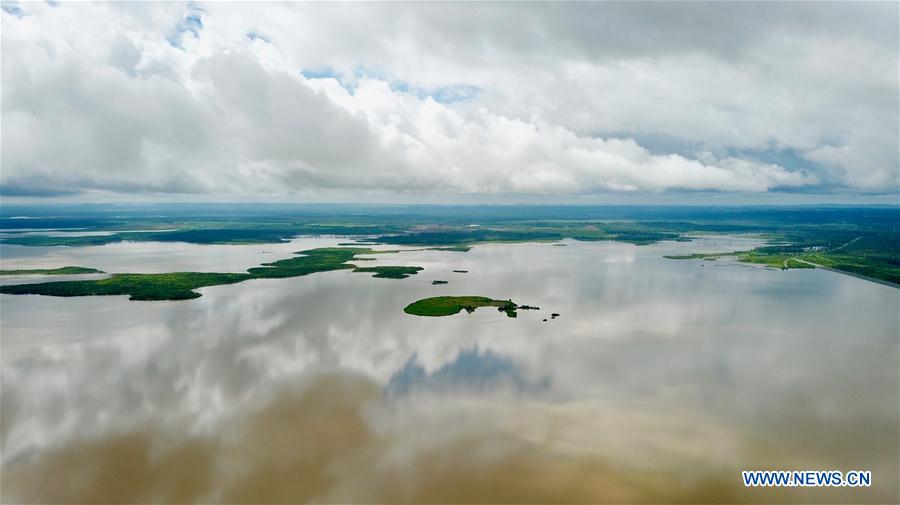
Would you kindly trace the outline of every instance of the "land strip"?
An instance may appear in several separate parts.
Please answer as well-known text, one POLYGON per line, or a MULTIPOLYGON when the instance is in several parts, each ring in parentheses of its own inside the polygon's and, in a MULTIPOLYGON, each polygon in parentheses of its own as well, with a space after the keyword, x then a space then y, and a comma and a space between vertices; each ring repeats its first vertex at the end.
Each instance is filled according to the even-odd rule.
POLYGON ((237 283, 252 279, 297 277, 325 271, 344 270, 375 273, 373 277, 401 279, 417 273, 422 267, 391 266, 359 267, 349 262, 363 255, 378 254, 382 252, 366 248, 339 248, 335 247, 299 251, 295 257, 264 264, 248 269, 247 273, 220 273, 180 272, 157 274, 124 273, 114 274, 108 278, 95 280, 63 281, 0 286, 0 294, 31 294, 66 297, 77 296, 128 295, 130 300, 181 300, 201 297, 196 288, 237 283))

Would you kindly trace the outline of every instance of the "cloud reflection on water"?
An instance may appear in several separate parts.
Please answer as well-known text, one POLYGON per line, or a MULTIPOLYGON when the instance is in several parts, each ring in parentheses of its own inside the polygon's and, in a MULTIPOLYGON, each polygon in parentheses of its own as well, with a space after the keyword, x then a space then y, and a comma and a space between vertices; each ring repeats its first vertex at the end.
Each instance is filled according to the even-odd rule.
POLYGON ((711 268, 660 258, 687 245, 572 244, 564 248, 541 244, 478 246, 469 253, 418 251, 378 259, 427 267, 420 279, 380 280, 339 272, 205 288, 200 299, 181 302, 134 302, 118 297, 64 299, 26 296, 2 298, 3 502, 292 501, 452 501, 605 502, 895 501, 898 447, 898 290, 823 271, 759 271, 727 265, 711 268), (876 486, 868 490, 744 491, 738 480, 741 467, 872 469, 876 486), (436 294, 482 294, 542 306, 543 312, 524 311, 514 320, 490 310, 437 319, 411 317, 401 311, 409 301, 436 294), (557 320, 541 322, 549 310, 564 314, 557 320), (450 279, 447 286, 431 286, 432 277, 450 279), (448 276, 461 267, 471 274, 448 276))

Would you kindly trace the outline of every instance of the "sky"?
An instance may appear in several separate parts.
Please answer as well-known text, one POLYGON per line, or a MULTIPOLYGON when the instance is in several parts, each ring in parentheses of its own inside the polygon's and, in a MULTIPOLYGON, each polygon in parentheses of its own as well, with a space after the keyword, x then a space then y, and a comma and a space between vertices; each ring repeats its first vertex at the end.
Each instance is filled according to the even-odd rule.
POLYGON ((900 82, 897 2, 623 3, 99 3, 18 2, 2 0, 2 123, 0 129, 0 198, 6 202, 229 201, 443 203, 900 203, 900 82))

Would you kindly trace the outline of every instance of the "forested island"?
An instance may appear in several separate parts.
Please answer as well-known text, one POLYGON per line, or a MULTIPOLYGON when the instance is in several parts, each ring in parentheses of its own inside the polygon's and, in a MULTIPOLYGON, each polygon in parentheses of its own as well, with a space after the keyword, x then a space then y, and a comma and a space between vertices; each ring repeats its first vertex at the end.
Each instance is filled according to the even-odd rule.
POLYGON ((464 310, 470 314, 480 307, 495 307, 500 311, 513 318, 517 317, 516 309, 520 307, 510 300, 497 300, 481 296, 438 296, 419 300, 408 305, 404 308, 404 312, 411 315, 431 317, 439 317, 453 315, 464 310))
POLYGON ((33 294, 66 297, 77 296, 128 295, 130 300, 179 300, 196 298, 202 296, 194 290, 203 287, 236 283, 252 279, 297 277, 319 272, 348 269, 354 272, 374 273, 373 277, 401 279, 417 273, 422 267, 390 266, 360 267, 348 262, 362 255, 370 255, 382 252, 366 248, 333 247, 298 251, 297 256, 248 269, 247 273, 221 273, 181 272, 154 274, 126 273, 116 274, 104 279, 49 282, 0 286, 0 293, 11 294, 33 294))

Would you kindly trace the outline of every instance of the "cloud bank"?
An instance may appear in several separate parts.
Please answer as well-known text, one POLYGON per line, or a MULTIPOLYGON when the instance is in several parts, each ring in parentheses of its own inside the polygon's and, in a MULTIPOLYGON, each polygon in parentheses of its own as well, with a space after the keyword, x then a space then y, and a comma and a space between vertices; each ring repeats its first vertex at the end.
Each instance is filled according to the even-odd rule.
POLYGON ((898 4, 736 3, 712 4, 259 4, 90 3, 82 4, 4 3, 2 15, 2 162, 0 193, 6 197, 163 195, 234 195, 256 198, 290 195, 519 195, 650 194, 703 191, 746 193, 792 192, 897 194, 898 190, 898 4))

